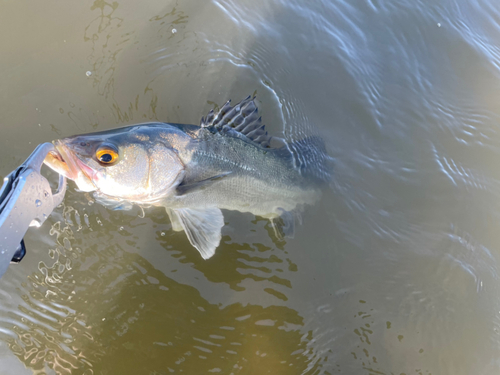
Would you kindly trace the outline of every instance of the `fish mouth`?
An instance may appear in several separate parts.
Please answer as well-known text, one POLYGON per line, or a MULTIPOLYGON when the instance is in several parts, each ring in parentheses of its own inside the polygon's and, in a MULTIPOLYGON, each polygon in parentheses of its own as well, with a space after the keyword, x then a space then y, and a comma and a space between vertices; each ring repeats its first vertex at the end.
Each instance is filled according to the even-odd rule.
POLYGON ((55 149, 49 152, 44 161, 45 164, 55 171, 63 175, 67 178, 75 181, 79 185, 94 186, 94 191, 95 187, 92 177, 95 175, 95 171, 84 163, 77 155, 60 140, 53 141, 54 148, 55 149))

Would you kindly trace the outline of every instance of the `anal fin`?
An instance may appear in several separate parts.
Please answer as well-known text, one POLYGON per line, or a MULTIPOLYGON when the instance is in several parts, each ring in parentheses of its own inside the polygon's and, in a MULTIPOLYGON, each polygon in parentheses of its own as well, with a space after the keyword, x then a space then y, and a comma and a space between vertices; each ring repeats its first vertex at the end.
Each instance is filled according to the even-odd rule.
POLYGON ((184 230, 190 242, 200 253, 204 259, 208 259, 214 255, 216 249, 220 243, 221 237, 221 229, 224 224, 223 216, 220 209, 215 208, 198 209, 184 208, 180 209, 170 210, 169 216, 177 216, 172 222, 173 228, 175 231, 177 226, 181 226, 184 230))
POLYGON ((283 210, 283 209, 279 208, 280 216, 276 218, 271 219, 271 223, 277 238, 282 239, 285 237, 290 238, 294 238, 295 228, 295 217, 293 212, 283 210))

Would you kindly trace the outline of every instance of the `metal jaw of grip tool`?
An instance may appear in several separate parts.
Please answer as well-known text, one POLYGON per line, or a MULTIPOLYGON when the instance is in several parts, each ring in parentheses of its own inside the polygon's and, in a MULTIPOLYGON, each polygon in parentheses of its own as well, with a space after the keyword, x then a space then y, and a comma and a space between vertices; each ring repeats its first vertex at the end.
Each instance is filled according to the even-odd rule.
POLYGON ((54 195, 48 181, 40 172, 44 160, 48 153, 55 150, 51 143, 45 143, 38 146, 24 163, 4 178, 4 182, 0 191, 0 277, 4 274, 11 262, 18 263, 23 257, 26 252, 23 239, 30 226, 40 227, 56 206, 62 202, 66 189, 66 178, 60 174, 58 190, 54 195))

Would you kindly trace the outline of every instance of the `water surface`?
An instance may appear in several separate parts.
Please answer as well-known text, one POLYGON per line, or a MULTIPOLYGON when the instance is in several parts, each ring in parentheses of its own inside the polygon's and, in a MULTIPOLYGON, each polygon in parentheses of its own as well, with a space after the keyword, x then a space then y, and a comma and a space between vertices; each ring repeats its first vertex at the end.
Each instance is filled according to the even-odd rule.
POLYGON ((269 132, 293 140, 312 134, 321 135, 336 163, 334 184, 318 205, 307 208, 293 240, 277 240, 267 220, 236 212, 226 212, 221 245, 212 259, 204 261, 182 233, 173 232, 164 209, 117 212, 107 210, 70 186, 64 202, 39 230, 30 229, 26 238, 28 255, 0 279, 0 366, 2 374, 166 374, 170 373, 275 374, 496 374, 500 369, 499 231, 500 207, 499 130, 500 108, 500 6, 494 1, 268 1, 85 1, 65 3, 48 0, 44 2, 3 2, 0 14, 1 120, 0 175, 6 175, 26 158, 37 144, 61 137, 152 120, 196 124, 211 109, 256 93, 260 112, 269 132))

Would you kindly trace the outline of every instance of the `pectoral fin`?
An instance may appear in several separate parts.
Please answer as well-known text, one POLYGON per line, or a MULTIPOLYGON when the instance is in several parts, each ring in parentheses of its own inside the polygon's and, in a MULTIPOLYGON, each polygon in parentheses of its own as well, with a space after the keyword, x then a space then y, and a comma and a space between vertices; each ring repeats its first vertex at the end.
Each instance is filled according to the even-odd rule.
MULTIPOLYGON (((189 209, 185 208, 181 209, 170 210, 176 218, 171 223, 182 226, 190 242, 200 253, 204 259, 208 259, 214 255, 215 251, 219 244, 221 239, 221 229, 224 224, 222 212, 218 208, 196 209, 189 209)), ((176 225, 173 224, 174 230, 176 225)))
POLYGON ((191 182, 186 184, 182 183, 181 184, 177 186, 176 190, 178 195, 183 195, 187 193, 187 192, 191 192, 195 190, 202 189, 215 182, 216 181, 221 179, 230 174, 232 173, 230 172, 225 172, 220 174, 203 180, 191 182))

